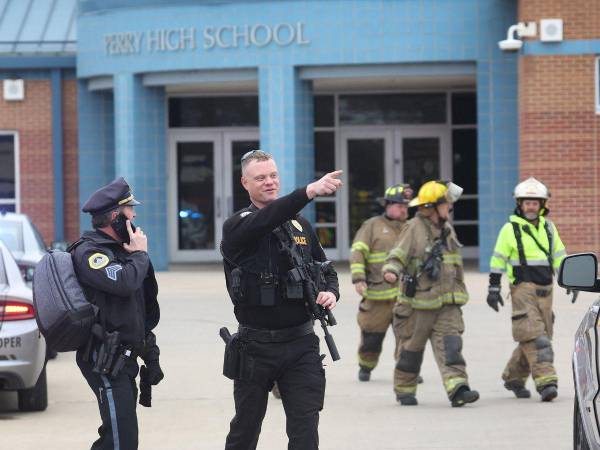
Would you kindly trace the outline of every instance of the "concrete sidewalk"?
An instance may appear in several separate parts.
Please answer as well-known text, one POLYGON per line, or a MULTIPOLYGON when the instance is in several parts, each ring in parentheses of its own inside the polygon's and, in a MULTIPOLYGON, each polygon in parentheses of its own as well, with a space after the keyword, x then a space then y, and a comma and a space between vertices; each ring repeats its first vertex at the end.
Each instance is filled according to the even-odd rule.
MULTIPOLYGON (((542 404, 537 393, 529 400, 517 400, 501 386, 500 374, 514 346, 510 333, 510 307, 496 313, 485 304, 487 275, 472 272, 466 275, 471 301, 464 309, 466 327, 464 351, 472 386, 481 393, 481 401, 463 408, 450 408, 430 348, 426 352, 423 370, 425 383, 419 386, 419 407, 408 408, 397 405, 392 391, 393 347, 391 333, 387 336, 382 360, 369 383, 358 383, 356 353, 359 333, 355 318, 358 298, 353 289, 348 272, 343 268, 341 275, 342 299, 335 311, 339 324, 331 330, 343 358, 334 364, 327 358, 327 394, 320 427, 321 449, 352 450, 376 449, 566 449, 572 446, 573 387, 570 360, 574 333, 584 313, 596 296, 582 292, 577 304, 572 305, 562 289, 556 289, 555 308, 557 317, 554 343, 560 382, 558 399, 550 404, 542 404)), ((222 269, 217 266, 182 266, 159 275, 162 319, 157 332, 166 379, 153 391, 153 408, 138 408, 140 424, 140 450, 223 449, 233 412, 232 383, 221 375, 223 345, 218 335, 219 326, 236 326, 231 305, 225 291, 222 269)), ((100 422, 96 404, 92 394, 76 366, 73 354, 62 354, 48 364, 50 406, 46 412, 22 414, 16 411, 16 393, 0 393, 0 449, 56 450, 89 448, 100 422)), ((277 450, 286 449, 285 418, 281 404, 271 397, 258 448, 277 450)))

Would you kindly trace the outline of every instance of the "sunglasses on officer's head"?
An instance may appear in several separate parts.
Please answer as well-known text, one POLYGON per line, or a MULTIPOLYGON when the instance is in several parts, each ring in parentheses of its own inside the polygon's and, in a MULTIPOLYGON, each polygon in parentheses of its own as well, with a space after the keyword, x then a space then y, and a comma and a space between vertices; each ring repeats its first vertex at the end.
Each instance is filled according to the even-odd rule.
POLYGON ((247 152, 242 156, 240 162, 242 163, 247 159, 253 155, 254 153, 262 151, 258 149, 254 149, 247 152))

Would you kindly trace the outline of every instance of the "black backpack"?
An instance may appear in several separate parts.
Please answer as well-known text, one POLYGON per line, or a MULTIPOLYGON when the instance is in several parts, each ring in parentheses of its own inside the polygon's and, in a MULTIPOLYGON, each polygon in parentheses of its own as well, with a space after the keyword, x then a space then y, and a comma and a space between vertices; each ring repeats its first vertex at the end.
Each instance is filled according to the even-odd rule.
POLYGON ((54 250, 45 255, 35 268, 33 283, 33 298, 36 320, 39 330, 45 338, 48 347, 59 352, 73 351, 86 345, 90 337, 92 324, 96 323, 97 307, 91 304, 87 299, 75 273, 72 261, 71 251, 83 241, 79 240, 65 251, 54 250))

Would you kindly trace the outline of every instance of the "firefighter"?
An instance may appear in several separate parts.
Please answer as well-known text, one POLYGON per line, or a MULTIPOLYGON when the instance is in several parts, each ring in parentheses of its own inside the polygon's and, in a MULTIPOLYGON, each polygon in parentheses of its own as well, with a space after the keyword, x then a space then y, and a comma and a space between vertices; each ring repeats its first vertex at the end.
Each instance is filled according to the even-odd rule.
MULTIPOLYGON (((387 188, 383 198, 377 199, 385 209, 383 214, 371 218, 365 221, 356 233, 352 246, 351 259, 351 267, 352 281, 356 291, 361 297, 357 319, 361 332, 358 354, 359 373, 358 377, 360 381, 369 381, 371 372, 377 365, 382 349, 382 344, 386 333, 392 322, 392 311, 398 295, 398 285, 385 282, 382 275, 382 266, 387 254, 395 245, 408 217, 408 204, 412 198, 413 192, 409 185, 399 184, 387 188)), ((396 348, 398 345, 398 339, 396 335, 396 348)))
POLYGON ((426 342, 430 340, 437 365, 442 375, 444 386, 452 406, 459 407, 478 400, 479 392, 470 389, 462 349, 462 336, 464 325, 461 307, 469 300, 464 282, 463 265, 459 242, 449 219, 453 204, 462 194, 463 189, 449 181, 429 181, 420 188, 418 195, 409 205, 419 207, 416 216, 408 222, 400 237, 398 244, 389 254, 383 267, 384 277, 387 282, 394 283, 403 276, 403 288, 394 311, 394 330, 404 330, 408 339, 402 346, 394 374, 394 388, 397 400, 402 405, 417 405, 416 390, 426 342))
POLYGON ((567 255, 555 225, 544 217, 549 213, 546 203, 550 196, 547 186, 531 177, 516 186, 514 192, 516 207, 508 222, 500 230, 490 263, 491 269, 487 300, 488 305, 498 313, 498 305, 504 305, 501 293, 501 273, 506 272, 509 278, 512 307, 512 330, 513 338, 518 344, 507 364, 502 375, 505 388, 513 392, 517 398, 528 398, 532 395, 525 386, 527 378, 531 375, 542 400, 548 402, 557 397, 557 376, 553 363, 554 356, 551 341, 553 333, 552 288, 554 271, 558 269, 562 260, 567 255))

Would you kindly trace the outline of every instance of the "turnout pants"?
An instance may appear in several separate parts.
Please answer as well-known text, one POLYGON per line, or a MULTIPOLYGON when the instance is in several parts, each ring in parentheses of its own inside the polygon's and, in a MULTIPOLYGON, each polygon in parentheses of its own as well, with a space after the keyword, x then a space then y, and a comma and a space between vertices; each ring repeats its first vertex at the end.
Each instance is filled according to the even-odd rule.
POLYGON ((276 380, 286 415, 286 431, 289 439, 288 450, 317 450, 319 445, 318 431, 319 411, 323 408, 325 388, 325 375, 319 350, 319 339, 314 332, 306 335, 287 342, 260 342, 249 340, 245 342, 246 353, 253 368, 245 379, 234 380, 234 397, 236 413, 230 424, 230 431, 226 440, 225 450, 252 450, 256 449, 262 423, 266 410, 269 392, 276 380))
MULTIPOLYGON (((359 366, 370 371, 376 367, 382 350, 382 345, 388 328, 392 325, 393 311, 395 300, 371 300, 363 298, 360 303, 357 317, 357 321, 361 331, 361 335, 358 353, 358 358, 359 366)), ((396 335, 396 349, 398 346, 398 339, 396 335)))
POLYGON ((91 446, 91 450, 138 450, 138 427, 136 411, 137 399, 137 388, 135 379, 138 371, 138 366, 135 360, 129 359, 118 375, 114 378, 92 372, 93 364, 82 359, 82 352, 78 350, 76 358, 77 363, 88 384, 94 393, 98 403, 102 424, 98 429, 99 437, 91 446))
POLYGON ((553 334, 552 285, 543 286, 528 282, 523 282, 516 285, 511 286, 512 310, 512 330, 513 338, 518 344, 511 356, 502 375, 506 388, 513 388, 523 387, 530 373, 539 392, 549 385, 557 386, 558 378, 553 363, 554 355, 551 341, 553 334))
POLYGON ((394 390, 399 395, 415 395, 417 388, 417 379, 420 372, 425 347, 428 340, 430 341, 436 362, 441 373, 447 395, 451 399, 461 386, 468 386, 468 377, 466 371, 466 364, 462 355, 462 335, 464 331, 464 323, 460 307, 455 305, 444 305, 438 310, 414 310, 409 314, 407 310, 399 307, 395 310, 394 321, 394 330, 402 330, 410 338, 401 346, 394 373, 394 390))

